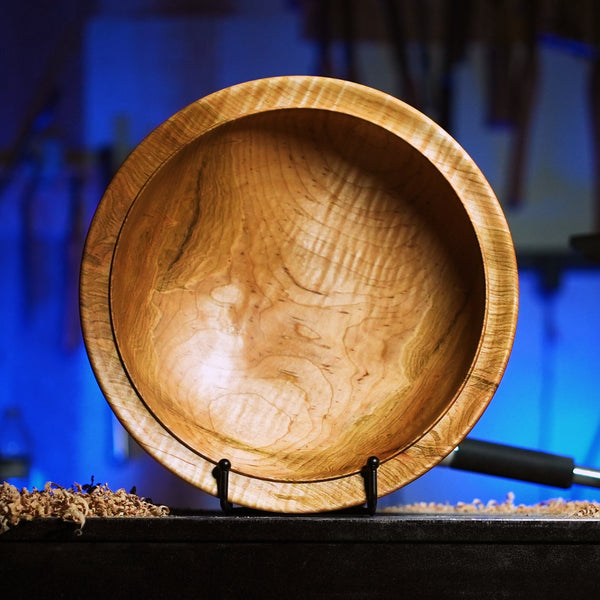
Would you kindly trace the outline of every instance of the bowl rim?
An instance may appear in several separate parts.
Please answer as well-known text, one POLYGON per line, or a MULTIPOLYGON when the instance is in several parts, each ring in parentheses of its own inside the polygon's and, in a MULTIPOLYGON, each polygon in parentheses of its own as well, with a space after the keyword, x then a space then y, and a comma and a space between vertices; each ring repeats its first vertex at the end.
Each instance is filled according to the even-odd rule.
MULTIPOLYGON (((515 334, 518 309, 518 277, 513 243, 503 211, 491 187, 475 163, 455 140, 432 120, 395 97, 363 85, 331 78, 299 75, 266 78, 242 83, 213 93, 185 107, 151 132, 132 152, 115 175, 99 203, 88 231, 81 264, 80 285, 80 311, 83 336, 90 363, 102 392, 115 414, 134 439, 156 460, 185 480, 213 495, 218 493, 213 471, 215 464, 199 455, 173 436, 148 410, 121 361, 112 326, 110 295, 112 261, 121 228, 130 207, 156 172, 174 155, 201 136, 228 122, 251 115, 281 109, 318 109, 346 114, 373 123, 399 137, 424 156, 442 175, 456 193, 472 224, 479 247, 484 272, 485 306, 481 337, 469 373, 451 406, 417 441, 398 454, 380 463, 378 471, 378 495, 385 495, 409 483, 435 466, 463 440, 486 409, 500 382, 508 362, 515 334)), ((321 481, 287 482, 268 480, 237 473, 233 464, 229 479, 229 501, 257 509, 281 512, 319 512, 363 504, 366 500, 364 480, 360 473, 321 481)))

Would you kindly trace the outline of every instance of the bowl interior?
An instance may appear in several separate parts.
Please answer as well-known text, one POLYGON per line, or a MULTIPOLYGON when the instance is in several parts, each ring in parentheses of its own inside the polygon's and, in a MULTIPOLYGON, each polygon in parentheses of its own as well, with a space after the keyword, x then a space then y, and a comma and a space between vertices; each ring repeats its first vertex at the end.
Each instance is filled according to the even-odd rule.
POLYGON ((483 330, 486 303, 485 278, 480 249, 471 221, 453 188, 432 163, 405 141, 373 123, 335 111, 299 108, 269 111, 233 120, 206 132, 165 161, 136 197, 119 232, 110 274, 110 312, 118 352, 129 379, 150 412, 178 440, 210 462, 228 457, 236 471, 255 478, 297 482, 322 480, 355 474, 373 453, 382 461, 398 454, 431 429, 452 404, 469 375, 483 330))

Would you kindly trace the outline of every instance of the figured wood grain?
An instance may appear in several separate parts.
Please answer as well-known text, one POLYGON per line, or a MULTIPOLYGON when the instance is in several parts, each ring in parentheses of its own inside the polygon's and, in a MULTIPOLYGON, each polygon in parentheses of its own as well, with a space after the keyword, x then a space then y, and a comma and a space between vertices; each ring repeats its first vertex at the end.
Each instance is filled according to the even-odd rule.
POLYGON ((122 167, 101 201, 89 232, 82 266, 81 307, 84 336, 94 370, 111 406, 130 432, 151 454, 185 479, 214 494, 216 487, 210 471, 219 458, 232 462, 231 500, 259 508, 294 512, 339 508, 365 501, 360 469, 371 454, 380 457, 380 493, 394 490, 428 470, 463 439, 488 404, 503 373, 513 340, 517 307, 516 267, 510 234, 494 194, 473 162, 444 131, 405 104, 381 93, 348 82, 308 77, 289 77, 257 81, 224 90, 190 105, 150 135, 122 167))

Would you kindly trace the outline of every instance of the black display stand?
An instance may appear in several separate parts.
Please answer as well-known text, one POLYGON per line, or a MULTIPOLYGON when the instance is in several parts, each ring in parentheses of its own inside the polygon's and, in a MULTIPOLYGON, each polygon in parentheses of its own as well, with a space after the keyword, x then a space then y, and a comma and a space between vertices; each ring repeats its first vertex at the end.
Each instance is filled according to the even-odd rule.
MULTIPOLYGON (((366 514, 373 515, 377 512, 378 497, 377 474, 380 463, 379 459, 375 456, 371 456, 361 470, 361 474, 364 480, 366 504, 366 514)), ((233 505, 229 500, 229 473, 232 467, 231 462, 227 459, 221 459, 213 469, 212 474, 216 481, 217 487, 217 495, 219 499, 220 507, 224 514, 232 515, 236 510, 233 505)), ((362 506, 350 511, 359 513, 365 510, 362 506)), ((247 512, 243 508, 242 512, 247 512)))

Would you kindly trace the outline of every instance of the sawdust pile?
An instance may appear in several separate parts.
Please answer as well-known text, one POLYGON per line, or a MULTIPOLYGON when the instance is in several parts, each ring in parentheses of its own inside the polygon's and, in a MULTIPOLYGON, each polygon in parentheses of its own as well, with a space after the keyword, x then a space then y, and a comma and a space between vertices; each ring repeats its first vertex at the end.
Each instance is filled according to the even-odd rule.
POLYGON ((46 483, 43 490, 34 489, 30 491, 24 488, 20 490, 6 482, 0 483, 0 534, 22 521, 38 518, 57 518, 79 524, 79 532, 89 517, 135 517, 164 516, 169 513, 168 507, 155 505, 133 493, 127 493, 123 488, 113 492, 107 484, 95 485, 91 484, 82 486, 76 483, 72 488, 65 488, 50 482, 46 483))
POLYGON ((515 493, 509 493, 503 504, 493 500, 485 503, 477 499, 470 503, 459 502, 456 505, 424 502, 385 508, 381 512, 407 514, 486 514, 532 516, 565 517, 600 517, 600 502, 590 501, 552 499, 532 505, 515 504, 515 493))

